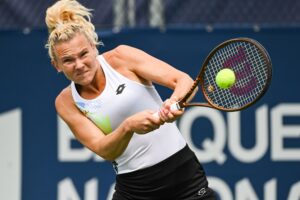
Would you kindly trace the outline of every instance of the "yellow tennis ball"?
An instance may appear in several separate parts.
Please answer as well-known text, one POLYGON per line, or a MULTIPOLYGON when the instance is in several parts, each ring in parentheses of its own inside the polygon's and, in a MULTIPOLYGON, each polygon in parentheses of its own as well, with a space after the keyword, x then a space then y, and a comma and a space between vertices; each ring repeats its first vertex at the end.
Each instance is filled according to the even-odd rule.
POLYGON ((217 86, 223 89, 227 89, 233 86, 236 80, 236 77, 234 71, 228 68, 227 68, 220 70, 217 74, 215 79, 217 86))

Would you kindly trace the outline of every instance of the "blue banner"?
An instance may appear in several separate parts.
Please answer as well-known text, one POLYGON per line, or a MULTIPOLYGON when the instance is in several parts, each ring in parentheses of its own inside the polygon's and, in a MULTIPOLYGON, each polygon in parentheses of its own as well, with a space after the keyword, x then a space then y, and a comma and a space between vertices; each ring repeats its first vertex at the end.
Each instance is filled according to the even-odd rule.
MULTIPOLYGON (((194 77, 198 74, 203 61, 210 51, 218 44, 228 39, 238 37, 249 37, 255 39, 265 46, 269 53, 273 64, 273 79, 270 88, 264 97, 255 105, 241 112, 227 113, 207 108, 189 108, 177 123, 190 146, 194 151, 206 170, 210 185, 216 192, 220 200, 284 200, 300 200, 300 96, 298 87, 299 81, 300 67, 298 46, 300 45, 300 29, 263 29, 259 31, 250 29, 216 29, 211 32, 201 29, 169 29, 162 31, 154 29, 126 30, 119 32, 99 31, 99 36, 105 45, 99 48, 100 53, 111 49, 121 44, 125 44, 137 47, 163 60, 194 77)), ((52 67, 45 46, 48 33, 44 30, 27 31, 26 32, 16 31, 0 31, 1 78, 0 109, 0 198, 12 200, 80 200, 109 200, 113 192, 115 174, 110 163, 99 158, 77 142, 63 121, 57 116, 54 105, 55 98, 62 88, 66 87, 70 82, 52 67)), ((160 86, 156 86, 164 99, 170 95, 171 91, 160 86)), ((203 97, 199 96, 195 100, 204 101, 203 97)))

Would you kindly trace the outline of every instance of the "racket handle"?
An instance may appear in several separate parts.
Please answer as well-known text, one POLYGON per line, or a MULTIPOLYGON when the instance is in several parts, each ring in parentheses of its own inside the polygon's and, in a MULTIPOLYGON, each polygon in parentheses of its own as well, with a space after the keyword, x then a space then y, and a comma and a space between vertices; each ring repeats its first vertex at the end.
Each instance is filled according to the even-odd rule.
MULTIPOLYGON (((181 109, 178 103, 178 102, 171 104, 170 109, 172 111, 176 111, 181 109)), ((156 116, 154 117, 159 118, 159 112, 155 112, 154 114, 153 112, 153 116, 156 116)))
POLYGON ((172 111, 176 111, 181 109, 181 108, 178 103, 178 102, 171 104, 170 109, 172 111))

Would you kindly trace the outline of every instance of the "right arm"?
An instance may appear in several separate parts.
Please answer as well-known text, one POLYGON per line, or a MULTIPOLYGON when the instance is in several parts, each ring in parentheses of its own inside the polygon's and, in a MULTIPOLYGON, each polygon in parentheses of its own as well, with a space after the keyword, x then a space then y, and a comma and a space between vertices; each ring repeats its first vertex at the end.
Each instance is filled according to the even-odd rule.
POLYGON ((126 119, 112 132, 106 135, 91 121, 77 108, 72 98, 71 92, 70 88, 65 88, 59 95, 56 99, 55 103, 56 109, 60 117, 64 120, 71 130, 76 138, 86 147, 103 158, 107 160, 114 160, 122 154, 125 150, 133 134, 136 133, 143 134, 151 131, 157 128, 161 125, 161 121, 155 118, 150 111, 145 111, 136 114, 126 119))

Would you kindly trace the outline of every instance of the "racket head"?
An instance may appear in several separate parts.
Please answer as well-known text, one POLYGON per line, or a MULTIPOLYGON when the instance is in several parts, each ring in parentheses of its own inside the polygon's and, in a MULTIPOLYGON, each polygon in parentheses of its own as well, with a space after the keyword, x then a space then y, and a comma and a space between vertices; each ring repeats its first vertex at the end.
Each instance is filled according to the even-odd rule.
MULTIPOLYGON (((260 43, 255 40, 248 38, 235 38, 226 41, 214 48, 207 57, 204 62, 201 70, 195 81, 195 84, 200 84, 204 97, 208 103, 207 106, 226 111, 238 111, 247 108, 259 100, 266 92, 270 84, 272 76, 272 63, 267 51, 265 49, 260 43), (223 68, 230 68, 235 72, 236 78, 235 84, 230 88, 226 89, 222 89, 217 86, 215 79, 217 73, 223 68)), ((185 104, 187 106, 198 105, 196 104, 185 104)), ((204 104, 198 104, 202 106, 204 104)))

